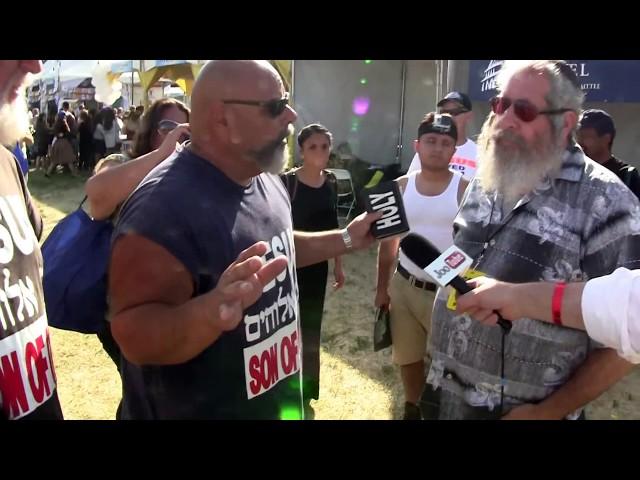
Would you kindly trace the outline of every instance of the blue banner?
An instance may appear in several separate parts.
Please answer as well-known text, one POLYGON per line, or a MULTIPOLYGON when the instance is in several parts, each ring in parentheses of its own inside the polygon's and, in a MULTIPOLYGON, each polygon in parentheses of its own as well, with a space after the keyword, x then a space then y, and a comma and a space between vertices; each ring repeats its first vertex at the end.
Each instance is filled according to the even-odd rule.
MULTIPOLYGON (((610 102, 629 103, 640 102, 640 61, 614 60, 567 60, 577 76, 582 88, 586 95, 585 102, 610 102)), ((495 87, 495 78, 502 65, 503 60, 470 60, 468 93, 471 99, 477 101, 486 101, 496 94, 495 87)))

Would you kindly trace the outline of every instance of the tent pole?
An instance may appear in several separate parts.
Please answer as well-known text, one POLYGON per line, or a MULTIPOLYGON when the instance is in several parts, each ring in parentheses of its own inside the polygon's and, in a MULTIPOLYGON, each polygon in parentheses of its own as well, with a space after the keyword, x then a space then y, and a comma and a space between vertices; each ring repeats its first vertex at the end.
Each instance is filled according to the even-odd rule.
POLYGON ((58 104, 59 101, 62 94, 61 93, 62 90, 60 82, 60 74, 61 64, 61 60, 58 60, 58 102, 56 102, 57 107, 58 109, 60 108, 58 104))
POLYGON ((401 157, 403 146, 404 115, 405 107, 406 84, 407 64, 407 60, 402 60, 402 68, 401 72, 402 78, 401 92, 400 115, 400 120, 398 134, 398 139, 396 155, 395 163, 401 164, 401 157))
POLYGON ((437 111, 437 103, 444 95, 444 64, 444 60, 436 60, 436 100, 435 98, 436 105, 434 105, 434 111, 437 111))
POLYGON ((291 72, 290 77, 291 75, 291 80, 290 91, 292 104, 294 104, 295 96, 295 91, 294 87, 295 83, 295 60, 291 60, 291 72))
POLYGON ((447 91, 454 91, 455 89, 455 79, 456 61, 454 60, 448 60, 447 67, 447 91))

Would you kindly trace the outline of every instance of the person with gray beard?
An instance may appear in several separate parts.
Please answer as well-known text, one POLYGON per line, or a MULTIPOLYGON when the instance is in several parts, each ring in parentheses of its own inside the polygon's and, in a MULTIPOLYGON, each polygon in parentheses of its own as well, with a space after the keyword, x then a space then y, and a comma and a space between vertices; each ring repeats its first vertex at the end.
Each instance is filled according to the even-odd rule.
MULTIPOLYGON (((454 223, 454 243, 474 259, 471 274, 488 276, 504 282, 576 282, 608 274, 619 267, 636 268, 640 261, 640 202, 609 170, 586 157, 572 140, 584 98, 574 73, 565 61, 506 61, 497 79, 499 95, 491 100, 492 110, 484 124, 478 142, 480 166, 454 223)), ((455 419, 584 419, 583 408, 629 372, 632 365, 618 357, 615 351, 591 341, 585 332, 529 318, 516 322, 504 341, 499 327, 485 325, 455 311, 455 295, 441 288, 435 302, 432 324, 432 362, 422 404, 426 418, 455 419)))
POLYGON ((42 284, 43 259, 38 241, 42 235, 43 227, 42 219, 28 189, 15 157, 2 145, 13 144, 28 132, 29 121, 25 92, 32 74, 37 74, 43 69, 40 60, 0 60, 0 236, 3 245, 0 251, 0 267, 3 272, 4 283, 0 289, 0 307, 0 419, 11 420, 63 420, 63 415, 59 400, 42 284))
POLYGON ((310 265, 373 244, 370 226, 382 214, 362 214, 342 230, 307 233, 293 232, 290 199, 278 176, 286 162, 286 139, 297 114, 290 106, 280 75, 268 62, 219 60, 204 65, 193 88, 190 124, 191 141, 152 170, 124 204, 114 232, 109 277, 112 334, 122 350, 122 419, 303 419, 301 374, 303 370, 296 266, 310 265))

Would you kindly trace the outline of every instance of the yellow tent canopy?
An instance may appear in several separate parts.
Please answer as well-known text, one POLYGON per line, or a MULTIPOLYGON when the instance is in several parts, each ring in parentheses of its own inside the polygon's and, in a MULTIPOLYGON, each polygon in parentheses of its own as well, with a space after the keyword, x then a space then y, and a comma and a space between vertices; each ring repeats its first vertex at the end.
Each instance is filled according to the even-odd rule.
POLYGON ((291 76, 292 66, 292 60, 270 60, 270 62, 276 69, 280 74, 282 78, 285 85, 285 90, 290 91, 291 89, 291 84, 292 80, 291 76))
MULTIPOLYGON (((172 80, 181 87, 185 91, 187 95, 191 95, 194 82, 203 66, 201 63, 189 63, 180 63, 158 66, 154 66, 144 71, 139 71, 140 81, 144 91, 145 107, 148 107, 148 98, 147 91, 161 78, 168 78, 172 80)), ((280 74, 287 90, 290 91, 291 87, 291 80, 292 60, 270 60, 270 62, 280 74)))
POLYGON ((161 78, 168 78, 176 83, 185 91, 187 95, 191 95, 194 82, 203 65, 196 63, 178 63, 170 65, 154 66, 147 70, 139 72, 140 79, 145 95, 144 94, 145 107, 148 107, 148 98, 147 91, 161 78))

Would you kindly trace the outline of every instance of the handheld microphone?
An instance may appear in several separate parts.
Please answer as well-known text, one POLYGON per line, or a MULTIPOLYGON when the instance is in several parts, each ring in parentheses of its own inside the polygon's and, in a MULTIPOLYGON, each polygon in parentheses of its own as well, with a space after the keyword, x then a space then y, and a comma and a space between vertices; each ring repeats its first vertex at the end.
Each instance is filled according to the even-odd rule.
MULTIPOLYGON (((407 257, 420 268, 424 270, 440 287, 451 286, 462 295, 473 290, 459 274, 463 272, 471 265, 472 259, 460 249, 454 245, 441 254, 435 246, 427 239, 415 233, 411 233, 400 241, 400 246, 407 257)), ((512 325, 511 321, 505 319, 494 309, 494 313, 498 316, 498 324, 507 334, 511 329, 512 325)))

